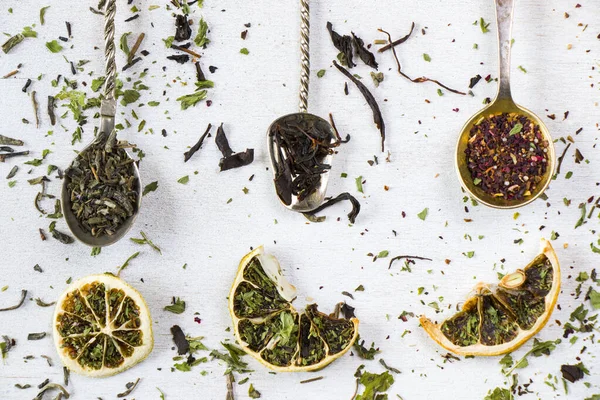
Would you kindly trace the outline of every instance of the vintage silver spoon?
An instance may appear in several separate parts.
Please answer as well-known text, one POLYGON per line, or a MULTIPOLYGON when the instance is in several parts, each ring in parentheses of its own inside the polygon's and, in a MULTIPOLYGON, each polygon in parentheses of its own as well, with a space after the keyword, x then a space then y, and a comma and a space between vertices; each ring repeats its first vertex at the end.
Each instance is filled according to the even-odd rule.
MULTIPOLYGON (((116 106, 115 92, 116 74, 115 49, 114 37, 115 29, 116 0, 107 0, 104 13, 105 19, 104 31, 105 49, 105 70, 106 76, 101 104, 100 116, 100 126, 96 137, 93 142, 83 149, 74 160, 71 165, 75 164, 81 155, 90 150, 95 146, 111 145, 116 142, 115 120, 116 106)), ((77 219, 71 207, 71 194, 68 188, 70 178, 65 174, 62 187, 61 196, 62 209, 65 220, 75 238, 87 245, 95 247, 101 247, 110 245, 121 239, 131 228, 140 208, 142 195, 140 175, 136 163, 132 162, 131 164, 136 183, 135 188, 136 192, 136 205, 132 216, 128 217, 117 229, 112 235, 107 234, 97 237, 83 229, 77 219)), ((127 154, 128 159, 133 159, 127 154)))
POLYGON ((510 79, 511 33, 514 4, 515 0, 495 0, 498 34, 499 58, 499 81, 498 92, 495 99, 491 103, 468 120, 460 133, 456 149, 456 168, 462 186, 471 196, 487 206, 503 209, 509 209, 523 206, 537 199, 547 188, 553 176, 556 163, 553 141, 547 128, 541 119, 531 111, 515 103, 511 96, 510 79), (513 113, 526 116, 540 127, 543 138, 549 143, 548 150, 548 161, 545 174, 531 195, 515 200, 510 200, 490 195, 474 184, 471 174, 467 166, 467 159, 465 152, 469 141, 471 128, 486 116, 500 114, 502 113, 513 113))
MULTIPOLYGON (((314 210, 322 204, 325 197, 329 176, 328 170, 320 175, 320 181, 314 192, 300 201, 296 195, 287 196, 279 191, 277 187, 277 179, 280 174, 285 173, 282 169, 282 163, 286 158, 286 156, 274 139, 272 132, 275 126, 282 123, 309 124, 318 125, 324 130, 329 130, 330 136, 329 144, 336 142, 336 132, 328 122, 320 117, 307 112, 310 71, 310 50, 309 46, 310 32, 310 12, 308 0, 300 0, 301 10, 301 39, 300 43, 301 55, 300 108, 300 112, 286 115, 279 118, 272 123, 267 132, 267 136, 269 151, 274 177, 275 190, 280 200, 285 207, 291 210, 304 213, 314 210)), ((333 157, 333 151, 322 159, 320 163, 331 165, 333 157)), ((289 177, 293 180, 297 176, 293 174, 289 177)))

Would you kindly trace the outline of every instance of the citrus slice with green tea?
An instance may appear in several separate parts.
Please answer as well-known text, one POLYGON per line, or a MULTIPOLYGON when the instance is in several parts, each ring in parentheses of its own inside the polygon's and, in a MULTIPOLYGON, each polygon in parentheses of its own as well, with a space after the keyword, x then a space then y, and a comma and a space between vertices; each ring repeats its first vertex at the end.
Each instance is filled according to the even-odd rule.
POLYGON ((351 348, 358 336, 358 319, 352 317, 348 319, 333 315, 327 315, 319 311, 316 304, 309 304, 303 312, 298 312, 291 303, 296 297, 296 288, 288 283, 283 276, 278 261, 274 256, 265 254, 261 246, 244 256, 240 263, 238 271, 229 296, 229 308, 233 322, 236 339, 244 350, 270 369, 281 372, 314 371, 323 368, 341 356, 351 348))
POLYGON ((432 339, 449 351, 461 355, 494 356, 514 351, 542 329, 549 319, 554 309, 560 291, 561 275, 559 263, 552 245, 546 240, 542 239, 540 253, 524 268, 505 275, 496 286, 485 283, 478 283, 474 289, 474 295, 463 304, 461 311, 438 324, 434 323, 423 315, 420 319, 420 323, 432 339))
POLYGON ((57 351, 65 366, 75 373, 92 377, 106 377, 122 372, 142 361, 149 355, 153 347, 152 323, 149 310, 141 294, 131 286, 116 276, 108 274, 92 275, 80 279, 70 285, 58 299, 53 319, 53 335, 57 351))

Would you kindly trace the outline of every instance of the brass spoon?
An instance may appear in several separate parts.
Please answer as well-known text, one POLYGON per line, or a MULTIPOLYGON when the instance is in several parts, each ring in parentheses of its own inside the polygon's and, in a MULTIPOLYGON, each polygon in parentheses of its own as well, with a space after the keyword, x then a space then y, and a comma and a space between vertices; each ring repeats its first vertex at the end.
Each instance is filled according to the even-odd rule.
MULTIPOLYGON (((286 115, 279 118, 272 123, 267 132, 267 137, 270 157, 274 176, 276 179, 280 172, 281 158, 285 156, 275 141, 271 133, 273 126, 279 123, 286 123, 291 121, 318 124, 329 129, 330 132, 331 142, 335 141, 336 133, 329 123, 323 119, 307 112, 308 104, 308 97, 310 70, 309 52, 310 18, 310 13, 308 0, 300 0, 301 8, 301 67, 300 104, 300 112, 286 115)), ((290 199, 282 196, 277 189, 277 185, 275 185, 275 190, 280 200, 285 207, 293 211, 305 213, 313 210, 320 206, 323 202, 325 197, 329 176, 329 170, 320 175, 320 182, 316 190, 300 202, 293 194, 290 199)), ((333 158, 333 154, 328 154, 321 163, 330 165, 333 158)))
MULTIPOLYGON (((93 142, 84 148, 75 159, 72 164, 84 153, 91 150, 92 146, 104 145, 108 142, 114 143, 116 140, 115 121, 116 105, 115 92, 116 70, 114 36, 115 28, 114 20, 116 12, 116 0, 108 0, 105 9, 105 27, 104 31, 105 47, 105 63, 106 77, 100 113, 101 114, 100 125, 97 135, 93 142)), ((101 247, 113 244, 122 238, 130 229, 140 209, 142 196, 141 189, 141 182, 138 168, 135 162, 131 162, 136 183, 136 206, 132 215, 123 222, 114 234, 96 237, 82 229, 71 207, 71 197, 68 188, 71 179, 65 173, 61 194, 62 212, 67 224, 75 238, 89 246, 101 247)))
POLYGON ((529 110, 515 103, 512 98, 510 84, 511 35, 514 0, 495 0, 498 32, 499 58, 499 86, 497 96, 491 103, 468 120, 460 133, 456 149, 456 167, 461 184, 468 194, 487 206, 503 209, 517 208, 530 203, 539 197, 548 186, 553 176, 556 163, 554 145, 548 129, 539 117, 529 110), (510 200, 488 194, 478 186, 474 184, 471 174, 467 166, 467 161, 465 153, 470 135, 471 128, 484 118, 490 115, 495 115, 501 113, 514 113, 525 116, 539 126, 544 140, 548 142, 547 163, 546 172, 536 187, 535 191, 522 199, 510 200))

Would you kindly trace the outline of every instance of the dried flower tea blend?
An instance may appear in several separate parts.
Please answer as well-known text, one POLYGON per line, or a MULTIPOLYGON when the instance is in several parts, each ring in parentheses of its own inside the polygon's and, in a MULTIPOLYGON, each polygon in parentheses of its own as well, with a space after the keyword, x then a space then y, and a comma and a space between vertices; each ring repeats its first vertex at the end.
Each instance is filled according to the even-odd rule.
POLYGON ((467 166, 471 174, 474 184, 490 195, 510 200, 520 200, 535 193, 538 186, 542 181, 548 167, 548 148, 551 144, 546 141, 540 130, 539 125, 526 116, 514 113, 503 113, 482 118, 471 128, 469 141, 465 153, 467 160, 467 166))

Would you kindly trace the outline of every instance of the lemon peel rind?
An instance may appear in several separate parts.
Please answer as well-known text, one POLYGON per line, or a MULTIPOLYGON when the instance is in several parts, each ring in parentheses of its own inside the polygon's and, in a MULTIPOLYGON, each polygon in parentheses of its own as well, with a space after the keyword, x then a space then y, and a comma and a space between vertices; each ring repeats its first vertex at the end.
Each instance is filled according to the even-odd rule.
MULTIPOLYGON (((506 343, 494 346, 486 346, 480 343, 462 347, 454 344, 441 332, 440 328, 445 320, 437 324, 434 323, 423 314, 419 320, 423 328, 434 341, 444 348, 458 355, 465 356, 495 356, 505 354, 514 351, 538 333, 546 324, 550 318, 553 312, 560 292, 561 278, 560 264, 551 243, 545 239, 541 239, 540 253, 546 256, 553 268, 553 274, 552 289, 545 297, 545 306, 547 311, 543 314, 529 330, 523 330, 519 328, 519 334, 512 340, 506 343)), ((535 257, 524 269, 528 268, 535 261, 535 257)), ((485 284, 481 283, 477 286, 488 286, 485 284)))
MULTIPOLYGON (((276 372, 306 372, 317 371, 324 368, 345 354, 354 344, 358 336, 358 330, 359 320, 354 317, 348 320, 353 323, 354 333, 347 347, 333 355, 327 355, 323 360, 318 363, 306 366, 298 366, 294 365, 286 366, 277 366, 269 363, 261 357, 259 352, 252 351, 242 339, 239 330, 239 321, 243 319, 236 316, 234 309, 234 296, 236 288, 241 282, 246 280, 243 277, 243 272, 247 264, 256 256, 267 256, 264 252, 263 246, 261 245, 243 257, 239 264, 235 279, 232 285, 229 295, 229 310, 233 322, 234 334, 239 345, 246 353, 254 358, 264 366, 276 372)), ((286 298, 281 292, 280 288, 288 284, 295 292, 296 288, 288 283, 283 276, 278 263, 276 259, 272 256, 272 260, 276 262, 280 279, 276 283, 282 297, 286 298)), ((301 315, 290 303, 288 310, 298 315, 301 315)), ((329 348, 325 342, 327 352, 329 348)), ((252 322, 252 318, 246 318, 252 322)))
POLYGON ((70 371, 80 375, 95 378, 100 378, 113 376, 133 367, 146 359, 152 351, 154 346, 154 340, 152 328, 152 321, 149 309, 144 299, 139 291, 123 280, 112 274, 106 273, 90 275, 79 279, 68 286, 57 300, 53 316, 53 338, 56 350, 62 362, 70 371), (62 304, 68 295, 74 291, 85 285, 96 282, 104 283, 107 289, 122 289, 128 297, 129 296, 142 311, 139 316, 141 322, 140 329, 143 333, 143 344, 137 347, 133 347, 134 351, 131 356, 125 358, 124 363, 116 368, 111 368, 103 367, 97 370, 81 366, 76 360, 71 358, 67 355, 62 347, 63 338, 59 332, 57 326, 57 319, 62 313, 62 304))

